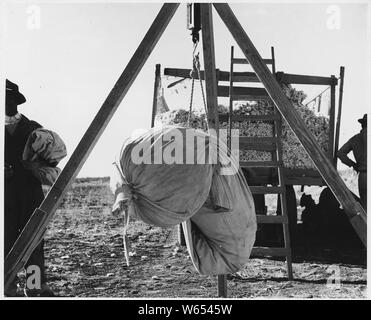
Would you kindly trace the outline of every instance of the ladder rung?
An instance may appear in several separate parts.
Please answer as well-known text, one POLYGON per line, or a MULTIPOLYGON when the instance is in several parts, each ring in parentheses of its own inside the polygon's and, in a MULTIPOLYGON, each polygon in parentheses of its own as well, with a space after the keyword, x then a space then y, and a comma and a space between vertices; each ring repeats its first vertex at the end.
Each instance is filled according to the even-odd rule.
POLYGON ((232 96, 232 100, 235 101, 251 101, 266 100, 270 100, 270 97, 265 95, 239 95, 233 94, 232 96))
POLYGON ((240 167, 244 168, 255 167, 277 167, 280 165, 282 165, 282 162, 276 161, 240 161, 240 167))
POLYGON ((279 120, 279 117, 277 115, 271 114, 269 115, 242 115, 232 116, 232 121, 274 121, 279 120))
MULTIPOLYGON (((233 58, 232 61, 233 64, 249 64, 248 60, 245 58, 233 58)), ((273 64, 273 60, 271 59, 263 59, 263 62, 266 64, 273 64)))
MULTIPOLYGON (((269 97, 269 96, 265 88, 257 87, 251 87, 237 86, 232 88, 233 96, 256 96, 269 97)), ((229 97, 230 95, 230 88, 229 86, 225 86, 219 85, 217 88, 217 93, 218 97, 229 97)))
MULTIPOLYGON (((272 114, 268 115, 232 115, 232 121, 237 122, 250 121, 248 122, 259 121, 274 121, 279 120, 279 116, 272 114)), ((220 114, 219 117, 219 121, 222 122, 228 122, 229 120, 229 115, 227 114, 220 114)))
POLYGON ((276 150, 277 138, 273 137, 249 137, 241 136, 240 135, 239 140, 240 149, 256 150, 261 151, 274 151, 276 150))
POLYGON ((257 186, 256 186, 250 186, 250 191, 254 194, 280 194, 284 192, 284 188, 280 186, 278 187, 257 186))
POLYGON ((258 214, 256 215, 257 219, 257 223, 262 224, 287 224, 288 222, 288 220, 286 216, 278 215, 266 215, 258 214))
POLYGON ((232 77, 232 81, 235 82, 248 82, 259 83, 261 82, 257 76, 257 75, 253 73, 250 75, 233 75, 232 77))
POLYGON ((266 256, 281 257, 285 257, 290 255, 290 250, 286 249, 288 248, 284 248, 264 247, 253 247, 251 254, 251 256, 266 256))
POLYGON ((276 150, 276 148, 275 144, 260 144, 257 142, 247 142, 241 143, 241 140, 240 143, 240 150, 252 150, 257 151, 272 152, 276 150))

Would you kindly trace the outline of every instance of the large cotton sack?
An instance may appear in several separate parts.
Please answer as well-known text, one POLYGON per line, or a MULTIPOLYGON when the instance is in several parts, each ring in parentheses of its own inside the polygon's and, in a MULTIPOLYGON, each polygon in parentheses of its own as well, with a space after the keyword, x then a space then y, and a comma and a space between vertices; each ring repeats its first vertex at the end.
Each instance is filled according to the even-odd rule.
POLYGON ((213 171, 213 166, 209 163, 209 143, 207 134, 198 130, 180 127, 164 127, 149 130, 142 134, 129 138, 123 145, 116 167, 118 174, 111 181, 111 187, 115 193, 116 199, 113 210, 119 210, 122 203, 128 204, 129 216, 134 215, 147 223, 162 227, 173 226, 188 219, 200 209, 207 199, 211 186, 213 171), (204 139, 205 144, 194 152, 194 143, 186 138, 187 130, 197 138, 204 139), (159 155, 168 159, 174 154, 178 155, 172 159, 177 163, 164 163, 164 159, 158 159, 159 155), (195 164, 187 164, 186 161, 192 151, 194 154, 193 160, 195 164), (142 163, 138 164, 138 151, 141 158, 142 163))
MULTIPOLYGON (((152 130, 135 138, 131 138, 124 144, 117 167, 120 171, 121 182, 119 179, 113 187, 116 197, 114 208, 120 209, 120 203, 128 203, 130 215, 135 215, 145 222, 159 226, 166 227, 182 222, 188 250, 195 268, 202 274, 223 274, 236 272, 244 266, 248 261, 255 238, 256 228, 256 219, 253 199, 244 177, 239 168, 238 161, 233 155, 228 156, 226 147, 220 140, 218 147, 215 139, 202 132, 178 127, 170 127, 152 130), (197 157, 203 157, 207 159, 207 152, 210 148, 218 150, 218 160, 214 165, 205 164, 201 165, 135 164, 130 155, 135 147, 142 146, 148 151, 144 158, 152 156, 155 149, 155 144, 159 141, 161 146, 167 146, 161 138, 172 133, 175 129, 184 132, 191 130, 201 137, 206 137, 206 143, 204 148, 198 148, 197 157)), ((182 145, 189 152, 194 145, 189 145, 184 141, 182 145)))
POLYGON ((257 225, 253 198, 243 175, 240 170, 235 175, 220 175, 220 172, 215 171, 209 198, 201 209, 187 221, 182 224, 185 231, 187 247, 193 263, 196 269, 202 274, 211 275, 233 273, 241 269, 248 261, 255 239, 257 225))

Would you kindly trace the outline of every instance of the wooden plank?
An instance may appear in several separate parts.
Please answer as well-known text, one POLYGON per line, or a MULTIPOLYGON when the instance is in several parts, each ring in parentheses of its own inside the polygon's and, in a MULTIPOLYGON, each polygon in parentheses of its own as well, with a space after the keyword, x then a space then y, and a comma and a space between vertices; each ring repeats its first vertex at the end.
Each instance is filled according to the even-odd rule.
POLYGON ((339 142, 340 128, 342 111, 343 91, 344 81, 345 71, 345 67, 341 65, 340 70, 340 79, 339 94, 339 98, 337 116, 336 130, 335 134, 334 149, 334 165, 337 169, 337 154, 339 147, 339 142))
POLYGON ((232 99, 234 100, 232 101, 253 101, 266 100, 270 100, 270 97, 268 96, 263 96, 245 95, 233 95, 232 99))
POLYGON ((271 152, 275 150, 276 148, 275 144, 262 144, 258 142, 241 142, 240 140, 240 150, 251 150, 260 151, 271 152))
POLYGON ((276 167, 280 164, 279 163, 278 161, 241 161, 240 163, 240 167, 244 168, 259 167, 276 167))
POLYGON ((59 176, 39 208, 33 214, 12 248, 5 260, 5 273, 4 277, 5 281, 5 289, 7 289, 17 273, 22 267, 28 259, 36 245, 42 238, 48 224, 59 205, 69 187, 81 168, 126 94, 163 33, 180 4, 174 3, 166 3, 162 7, 134 54, 87 130, 59 176))
MULTIPOLYGON (((234 82, 260 82, 259 78, 258 78, 254 72, 234 72, 233 71, 232 76, 234 82)), ((164 75, 169 76, 184 78, 191 79, 190 75, 191 69, 173 68, 165 68, 164 71, 164 75)), ((230 72, 226 71, 222 71, 218 69, 216 69, 216 70, 218 74, 218 80, 221 81, 228 82, 230 78, 230 72)), ((204 72, 205 71, 201 70, 201 79, 204 80, 204 72)), ((196 79, 198 79, 198 75, 197 74, 196 79)))
POLYGON ((156 63, 155 72, 154 92, 152 109, 151 122, 151 127, 154 127, 154 124, 157 112, 157 105, 158 97, 160 93, 159 90, 160 90, 161 76, 161 65, 156 63))
MULTIPOLYGON (((229 112, 227 116, 228 126, 228 138, 229 136, 228 143, 228 153, 231 148, 232 126, 233 127, 232 119, 233 115, 233 81, 234 77, 232 76, 229 81, 229 112)), ((234 55, 234 46, 231 46, 231 55, 230 70, 230 74, 233 75, 233 63, 232 63, 234 55)), ((219 121, 221 121, 220 118, 220 114, 219 117, 219 121)))
POLYGON ((287 249, 286 248, 282 248, 264 247, 254 247, 252 250, 250 257, 251 256, 263 256, 282 257, 286 257, 287 253, 287 249))
POLYGON ((202 4, 201 7, 202 38, 203 46, 203 56, 205 72, 206 91, 207 111, 208 122, 209 128, 217 130, 219 126, 217 105, 218 107, 217 96, 217 83, 215 61, 215 56, 214 39, 212 19, 212 8, 211 4, 202 4))
POLYGON ((228 294, 227 281, 227 275, 223 274, 217 276, 218 284, 218 297, 225 298, 227 298, 228 294))
MULTIPOLYGON (((250 64, 248 60, 245 58, 235 58, 231 61, 235 64, 250 64)), ((263 59, 263 62, 267 64, 271 64, 273 63, 272 59, 263 59)))
MULTIPOLYGON (((329 121, 329 146, 328 155, 331 162, 333 162, 334 156, 334 146, 335 126, 335 107, 336 93, 336 89, 335 85, 331 85, 330 94, 330 100, 329 121)), ((334 76, 330 76, 335 79, 337 78, 334 76)))
MULTIPOLYGON (((256 74, 252 72, 234 72, 232 75, 233 82, 244 82, 259 83, 260 81, 256 74)), ((222 79, 222 77, 218 80, 223 81, 222 79)), ((228 76, 229 78, 229 75, 228 76)))
POLYGON ((250 191, 254 194, 281 194, 284 190, 284 188, 280 186, 279 187, 275 187, 257 186, 250 186, 250 191))
POLYGON ((279 118, 275 115, 273 114, 270 114, 266 115, 243 115, 233 116, 233 121, 249 121, 253 122, 260 121, 268 121, 273 122, 271 121, 275 121, 279 118))
POLYGON ((276 73, 276 69, 275 56, 274 48, 272 45, 271 49, 271 53, 272 65, 272 72, 275 76, 276 73))
MULTIPOLYGON (((287 84, 296 84, 319 85, 337 85, 337 79, 332 79, 331 77, 313 76, 309 75, 289 74, 282 72, 277 72, 276 74, 278 79, 283 82, 287 84)), ((258 77, 255 72, 233 72, 232 76, 233 78, 233 82, 248 82, 259 83, 260 81, 258 77)), ((164 75, 190 79, 190 73, 191 69, 173 68, 164 68, 164 75)), ((230 72, 217 69, 219 71, 219 75, 218 80, 228 82, 229 80, 230 72)), ((201 77, 204 81, 204 71, 201 71, 201 77)))
MULTIPOLYGON (((286 185, 296 185, 319 186, 324 186, 327 185, 317 170, 294 169, 284 168, 285 179, 286 185), (302 174, 306 171, 307 173, 302 174)), ((278 177, 275 169, 274 171, 270 168, 258 167, 249 169, 253 171, 254 176, 249 178, 248 183, 250 185, 262 185, 278 183, 278 177)))
POLYGON ((358 235, 366 248, 367 246, 367 215, 359 203, 355 201, 352 195, 334 167, 332 162, 320 148, 298 113, 284 94, 278 83, 262 60, 260 55, 234 15, 228 4, 218 3, 213 3, 214 7, 238 44, 245 56, 249 61, 261 81, 280 112, 296 135, 310 156, 317 168, 337 199, 341 204, 358 235))
POLYGON ((277 79, 282 82, 288 84, 294 84, 315 85, 337 85, 337 78, 333 79, 332 77, 314 76, 309 75, 289 74, 282 72, 277 72, 277 79))
POLYGON ((275 137, 253 137, 243 136, 239 136, 239 142, 240 146, 247 146, 257 144, 263 145, 267 145, 267 147, 274 146, 274 148, 276 148, 277 138, 275 137))
POLYGON ((285 180, 287 185, 295 185, 314 186, 326 186, 326 184, 322 177, 313 177, 307 176, 303 177, 287 176, 286 176, 285 180))
MULTIPOLYGON (((164 75, 169 76, 191 79, 190 72, 192 71, 191 69, 175 68, 164 68, 164 75)), ((203 70, 200 71, 201 77, 202 81, 203 80, 205 79, 203 70)), ((195 74, 195 79, 199 79, 197 74, 196 76, 195 74)), ((227 81, 229 80, 224 80, 227 81)), ((228 72, 227 73, 228 75, 228 72)))
MULTIPOLYGON (((265 97, 263 98, 269 97, 268 94, 264 88, 252 87, 233 87, 233 96, 240 96, 244 95, 249 96, 258 96, 265 97)), ((219 86, 218 85, 217 90, 218 97, 229 97, 229 86, 219 86)))
MULTIPOLYGON (((203 53, 205 73, 207 109, 208 127, 214 130, 215 128, 217 135, 219 126, 217 96, 217 83, 215 63, 215 54, 212 12, 212 4, 201 4, 201 19, 202 31, 203 53)), ((226 275, 218 275, 218 296, 227 298, 227 279, 226 275)))
MULTIPOLYGON (((283 154, 282 147, 281 139, 282 131, 282 116, 274 124, 274 133, 278 140, 276 154, 273 158, 274 159, 276 158, 280 164, 278 167, 278 181, 280 186, 283 187, 283 192, 279 196, 279 200, 281 211, 283 216, 288 219, 288 215, 287 196, 285 183, 286 183, 285 179, 284 172, 282 165, 283 160, 282 159, 283 154)), ((289 227, 288 223, 283 225, 283 231, 285 247, 287 250, 286 258, 288 277, 289 281, 293 279, 292 261, 291 250, 291 245, 289 227)), ((274 114, 279 116, 279 112, 275 106, 274 110, 274 114)))
POLYGON ((288 223, 288 220, 287 216, 277 215, 265 215, 257 214, 256 216, 258 225, 259 224, 283 224, 288 223))
MULTIPOLYGON (((263 121, 267 121, 271 122, 277 120, 277 118, 275 115, 271 114, 267 115, 233 115, 232 118, 232 122, 241 122, 245 121, 250 122, 263 121)), ((219 121, 222 122, 227 122, 228 120, 229 115, 227 114, 219 114, 219 121)))

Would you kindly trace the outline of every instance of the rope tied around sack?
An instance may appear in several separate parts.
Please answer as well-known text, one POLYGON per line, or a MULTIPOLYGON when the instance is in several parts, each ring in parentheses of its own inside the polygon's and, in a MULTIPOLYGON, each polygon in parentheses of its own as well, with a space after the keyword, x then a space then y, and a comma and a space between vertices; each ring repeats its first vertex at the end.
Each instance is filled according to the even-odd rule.
POLYGON ((116 201, 113 207, 112 212, 117 214, 123 213, 124 220, 123 233, 123 237, 124 253, 126 261, 127 266, 130 267, 129 260, 129 254, 128 250, 129 246, 129 242, 127 236, 127 230, 129 225, 130 217, 129 212, 129 208, 133 200, 137 199, 137 196, 133 188, 132 184, 128 182, 121 169, 117 162, 113 162, 114 166, 120 178, 121 183, 115 192, 116 201))

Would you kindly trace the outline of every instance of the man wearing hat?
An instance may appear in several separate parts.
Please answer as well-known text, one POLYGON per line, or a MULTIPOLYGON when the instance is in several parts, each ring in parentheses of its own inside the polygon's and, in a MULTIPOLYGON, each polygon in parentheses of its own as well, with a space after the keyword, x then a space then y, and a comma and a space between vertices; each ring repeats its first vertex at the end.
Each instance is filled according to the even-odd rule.
POLYGON ((367 211, 367 114, 364 114, 363 118, 358 120, 362 127, 361 131, 350 139, 340 148, 337 154, 338 158, 345 164, 350 167, 353 167, 356 172, 359 173, 358 180, 359 196, 360 194, 361 203, 364 209, 367 211), (348 157, 348 153, 353 151, 355 162, 348 157))
MULTIPOLYGON (((24 95, 20 93, 17 85, 6 79, 5 133, 4 154, 4 241, 5 256, 7 255, 35 209, 40 205, 44 197, 42 186, 47 185, 52 186, 60 171, 57 167, 58 162, 66 155, 66 148, 63 142, 57 134, 44 128, 39 124, 18 113, 18 106, 26 102, 24 95)), ((25 295, 30 296, 53 296, 53 293, 46 284, 44 260, 44 241, 41 241, 32 254, 25 266, 27 272, 28 266, 37 266, 40 271, 40 287, 28 288, 26 282, 25 295)), ((18 296, 16 279, 11 287, 4 293, 8 296, 18 296)))

